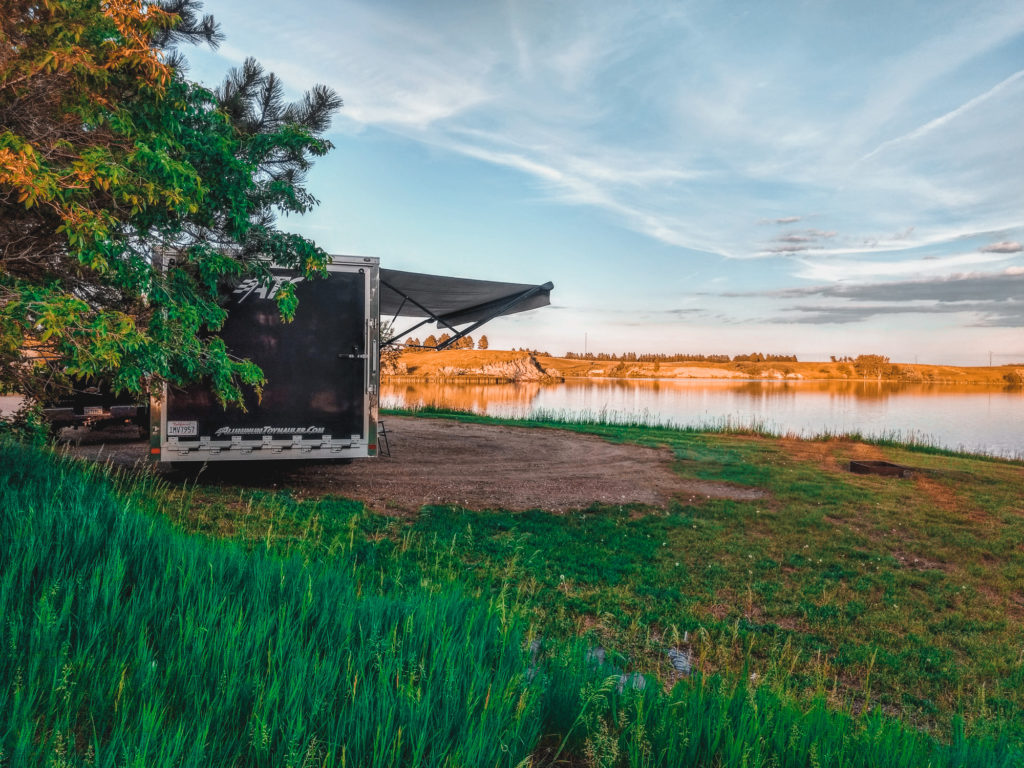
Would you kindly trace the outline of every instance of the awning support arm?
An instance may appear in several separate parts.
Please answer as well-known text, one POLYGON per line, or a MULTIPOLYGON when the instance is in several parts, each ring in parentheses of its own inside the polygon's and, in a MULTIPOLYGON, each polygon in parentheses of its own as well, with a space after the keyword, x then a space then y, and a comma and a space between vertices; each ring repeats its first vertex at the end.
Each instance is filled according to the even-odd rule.
MULTIPOLYGON (((458 340, 490 321, 503 314, 511 308, 543 291, 549 291, 554 288, 551 282, 541 285, 535 286, 515 296, 510 300, 483 318, 462 331, 458 332, 443 344, 439 344, 435 349, 439 351, 445 349, 458 340)), ((459 313, 467 311, 462 309, 459 313)), ((452 328, 446 322, 447 327, 452 328)))
POLYGON ((408 329, 391 337, 382 343, 382 347, 389 345, 400 339, 400 338, 426 324, 433 321, 432 318, 426 318, 408 329))
POLYGON ((404 297, 402 302, 394 313, 392 322, 395 322, 400 315, 401 311, 404 307, 406 302, 408 301, 408 297, 404 297))
MULTIPOLYGON (((385 286, 403 298, 402 307, 407 301, 422 311, 428 316, 428 320, 414 327, 418 327, 431 319, 439 324, 437 325, 443 325, 453 332, 458 333, 457 329, 443 320, 443 319, 427 308, 405 293, 399 290, 386 281, 381 280, 381 284, 385 286)), ((400 334, 385 342, 385 345, 391 343, 403 334, 400 334)))

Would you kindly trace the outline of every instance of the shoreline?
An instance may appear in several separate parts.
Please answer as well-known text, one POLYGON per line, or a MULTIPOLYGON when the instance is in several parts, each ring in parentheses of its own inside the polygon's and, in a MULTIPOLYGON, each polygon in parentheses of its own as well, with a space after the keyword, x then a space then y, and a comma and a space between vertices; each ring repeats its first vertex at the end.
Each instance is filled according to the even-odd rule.
POLYGON ((457 382, 480 384, 499 384, 534 383, 555 385, 569 381, 639 381, 664 382, 685 381, 751 383, 775 383, 790 384, 813 383, 848 383, 865 384, 869 383, 922 385, 996 387, 1023 387, 990 379, 975 380, 955 379, 916 379, 876 377, 866 378, 801 378, 694 376, 628 376, 596 375, 568 376, 539 380, 529 380, 469 374, 440 375, 432 374, 391 374, 381 373, 381 380, 394 383, 457 382))
POLYGON ((600 380, 641 380, 664 381, 699 380, 806 382, 810 381, 895 383, 1017 387, 1024 385, 1024 363, 977 367, 895 363, 885 363, 870 369, 851 362, 751 362, 747 361, 727 362, 684 361, 680 362, 646 362, 614 360, 582 360, 539 355, 525 351, 487 350, 447 350, 439 352, 431 350, 402 351, 391 373, 382 373, 382 381, 439 381, 477 383, 504 383, 519 382, 556 383, 571 379, 600 380))

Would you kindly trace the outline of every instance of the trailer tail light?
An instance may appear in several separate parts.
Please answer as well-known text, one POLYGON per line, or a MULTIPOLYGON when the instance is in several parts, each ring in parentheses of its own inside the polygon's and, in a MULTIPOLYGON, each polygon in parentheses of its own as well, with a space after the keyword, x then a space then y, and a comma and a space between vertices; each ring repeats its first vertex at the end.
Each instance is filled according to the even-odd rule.
POLYGON ((161 451, 162 450, 158 447, 152 447, 150 451, 151 456, 152 455, 159 455, 161 451))

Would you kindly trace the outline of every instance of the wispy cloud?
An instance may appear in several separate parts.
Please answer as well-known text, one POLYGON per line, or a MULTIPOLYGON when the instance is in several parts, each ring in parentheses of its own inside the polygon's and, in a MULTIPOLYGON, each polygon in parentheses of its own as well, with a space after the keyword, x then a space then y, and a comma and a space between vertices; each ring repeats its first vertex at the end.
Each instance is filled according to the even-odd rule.
MULTIPOLYGON (((420 8, 347 2, 323 20, 325 25, 359 31, 341 38, 310 37, 304 25, 272 30, 278 55, 269 63, 296 84, 325 79, 346 97, 343 122, 388 130, 441 149, 520 171, 553 201, 602 209, 626 226, 664 243, 741 258, 799 253, 799 243, 781 241, 765 249, 756 224, 793 225, 806 217, 785 210, 814 210, 824 229, 850 233, 843 243, 837 237, 827 250, 886 247, 871 231, 908 231, 906 247, 920 245, 958 219, 979 229, 1008 223, 1000 211, 1017 210, 1016 224, 1024 223, 1023 206, 1009 207, 1004 184, 988 190, 983 182, 950 184, 933 150, 958 123, 983 119, 985 110, 1017 98, 1024 73, 1018 72, 898 134, 866 146, 878 133, 920 115, 923 96, 939 77, 954 77, 963 63, 994 49, 1024 28, 1024 11, 1012 5, 986 14, 959 12, 952 4, 944 13, 964 17, 956 35, 924 36, 906 19, 909 48, 886 57, 856 50, 856 40, 818 42, 810 28, 799 37, 768 15, 740 15, 734 25, 719 25, 709 10, 686 6, 673 12, 567 2, 556 7, 528 0, 461 11, 441 5, 428 14, 420 8), (773 29, 785 38, 790 55, 779 58, 751 42, 773 29), (842 60, 841 79, 829 82, 823 74, 842 60), (927 165, 913 156, 923 143, 930 144, 927 165), (716 51, 742 51, 741 38, 749 49, 740 56, 711 55, 716 51), (829 92, 856 94, 844 107, 829 92), (867 82, 883 84, 873 91, 864 89, 867 82), (885 167, 869 167, 884 156, 885 167)), ((1024 156, 1024 140, 997 144, 1004 172, 1006 157, 1024 156)), ((981 131, 965 143, 995 158, 994 143, 981 131)), ((254 10, 249 25, 269 36, 269 24, 254 10)))
POLYGON ((1024 248, 1019 242, 1013 241, 1003 241, 981 247, 979 250, 985 253, 992 253, 1009 254, 1021 252, 1024 248))
POLYGON ((1024 301, 1024 272, 1016 269, 1010 269, 1003 272, 959 275, 940 279, 869 283, 856 285, 825 285, 777 291, 774 295, 781 297, 803 297, 812 296, 831 297, 852 300, 881 302, 890 301, 931 301, 945 303, 971 301, 1024 301))
POLYGON ((886 315, 946 315, 961 314, 967 316, 966 325, 989 327, 1019 327, 1024 325, 1024 269, 1011 268, 1003 272, 958 275, 942 279, 912 280, 851 285, 824 285, 749 294, 781 301, 780 312, 765 320, 774 323, 829 324, 851 324, 886 315), (817 297, 829 303, 788 303, 792 299, 806 300, 817 297))
POLYGON ((911 115, 908 108, 936 83, 975 59, 1017 37, 1024 31, 1024 16, 1019 5, 1006 2, 994 5, 987 13, 960 13, 953 26, 944 26, 943 33, 917 39, 907 50, 895 52, 886 66, 887 78, 879 82, 858 112, 850 116, 853 135, 862 141, 874 132, 881 132, 887 126, 908 122, 911 115))
POLYGON ((874 156, 898 145, 918 140, 944 126, 1006 90, 1010 86, 1024 79, 1024 70, 1019 70, 983 93, 938 117, 901 136, 885 141, 862 158, 866 160, 874 156))
POLYGON ((940 277, 1008 260, 1011 256, 1000 253, 968 252, 943 256, 925 255, 914 258, 892 259, 877 258, 873 259, 816 259, 812 261, 805 258, 796 259, 799 266, 795 273, 797 277, 810 281, 824 281, 836 283, 857 282, 880 278, 896 278, 912 276, 940 277))
POLYGON ((1002 327, 1009 328, 1024 327, 1024 305, 1013 303, 1000 305, 990 302, 950 305, 939 304, 928 306, 896 304, 865 306, 796 306, 783 315, 766 318, 766 322, 778 324, 810 324, 814 325, 833 324, 845 325, 859 323, 878 317, 897 315, 944 315, 961 314, 973 316, 965 324, 970 327, 1002 327))
MULTIPOLYGON (((970 6, 951 0, 901 7, 882 18, 872 8, 834 20, 836 10, 754 5, 736 9, 687 2, 670 6, 510 0, 504 3, 400 4, 349 0, 287 14, 266 0, 255 0, 226 24, 233 34, 221 53, 232 60, 252 52, 297 88, 325 80, 347 100, 338 129, 422 144, 441 168, 446 158, 472 158, 478 167, 512 169, 525 198, 585 208, 654 242, 679 248, 679 260, 697 260, 691 250, 716 255, 734 278, 788 286, 800 281, 844 285, 941 278, 1005 264, 1024 249, 1024 134, 1018 123, 1024 104, 1024 74, 1017 55, 1024 37, 1024 4, 1007 0, 970 6), (314 12, 317 26, 330 33, 310 34, 314 12), (749 259, 740 269, 724 260, 749 259)), ((867 299, 821 294, 822 303, 835 303, 833 317, 864 317, 869 308, 838 305, 867 299)), ((825 309, 804 302, 790 314, 823 318, 825 309)))
POLYGON ((784 314, 767 317, 762 321, 775 324, 807 324, 814 325, 837 324, 842 325, 859 323, 881 315, 912 314, 922 313, 922 309, 918 307, 896 305, 867 307, 855 306, 794 306, 784 314))
POLYGON ((822 249, 827 241, 836 237, 837 231, 826 231, 815 229, 806 229, 804 230, 795 230, 773 239, 764 250, 768 253, 778 254, 795 253, 822 249))

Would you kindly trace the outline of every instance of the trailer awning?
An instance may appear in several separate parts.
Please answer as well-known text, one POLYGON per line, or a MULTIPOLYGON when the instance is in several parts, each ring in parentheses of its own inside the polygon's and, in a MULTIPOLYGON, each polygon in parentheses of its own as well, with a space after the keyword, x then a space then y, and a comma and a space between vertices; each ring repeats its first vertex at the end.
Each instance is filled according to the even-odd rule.
POLYGON ((380 311, 382 316, 426 318, 420 323, 388 340, 392 342, 424 324, 433 321, 452 330, 455 335, 442 348, 494 318, 546 306, 550 303, 550 291, 554 288, 550 282, 541 285, 519 284, 424 274, 385 269, 380 269, 380 311), (471 327, 459 331, 454 326, 472 322, 471 327))

